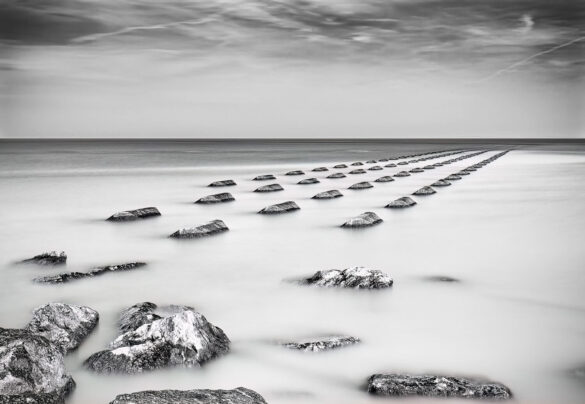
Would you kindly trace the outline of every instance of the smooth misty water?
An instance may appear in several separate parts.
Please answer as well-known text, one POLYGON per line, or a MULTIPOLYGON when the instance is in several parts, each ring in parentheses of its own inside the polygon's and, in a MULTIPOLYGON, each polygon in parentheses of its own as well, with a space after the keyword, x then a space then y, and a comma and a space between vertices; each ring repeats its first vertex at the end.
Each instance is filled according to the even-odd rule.
MULTIPOLYGON (((368 375, 381 371, 436 372, 483 376, 509 385, 520 403, 584 403, 585 385, 568 371, 585 362, 585 248, 585 154, 582 149, 548 152, 546 147, 515 150, 435 195, 417 198, 418 206, 401 212, 382 208, 386 203, 496 153, 490 153, 360 191, 346 190, 353 183, 395 173, 403 168, 390 168, 340 179, 324 179, 317 185, 295 185, 302 177, 281 177, 286 171, 400 154, 465 147, 461 145, 372 143, 211 143, 207 142, 121 143, 0 143, 0 209, 2 216, 0 231, 0 326, 23 327, 34 307, 53 300, 86 305, 100 311, 100 326, 66 362, 78 385, 68 402, 74 404, 107 403, 120 393, 149 389, 233 388, 241 385, 258 391, 271 403, 380 403, 361 390, 368 375), (198 369, 173 369, 132 376, 92 374, 81 367, 83 359, 106 346, 116 335, 115 323, 120 309, 141 301, 192 305, 225 331, 233 342, 231 353, 198 369), (391 290, 375 292, 302 287, 284 281, 322 269, 342 268, 359 264, 388 272, 396 282, 391 290), (93 266, 141 260, 149 263, 145 269, 77 281, 58 286, 33 284, 31 278, 64 270, 13 263, 46 250, 65 250, 69 257, 66 270, 86 270, 93 266), (281 348, 272 342, 333 333, 352 335, 364 340, 361 345, 319 354, 306 354, 281 348), (166 237, 179 228, 201 224, 216 218, 225 220, 231 231, 208 239, 180 241, 166 237), (120 225, 103 221, 113 212, 157 205, 163 217, 120 225), (347 218, 371 209, 385 220, 384 224, 356 232, 337 227, 347 218), (254 213, 269 204, 295 199, 302 211, 269 217, 254 213), (205 207, 191 203, 203 195, 230 191, 238 201, 205 207), (309 197, 328 189, 340 189, 345 197, 317 202, 309 197), (284 185, 284 192, 256 194, 254 188, 274 182, 284 185), (210 181, 234 177, 238 187, 207 189, 210 181), (432 283, 426 276, 445 275, 462 279, 461 283, 432 283), (257 174, 278 173, 277 181, 250 181, 257 174)), ((330 171, 309 175, 323 179, 330 171)))

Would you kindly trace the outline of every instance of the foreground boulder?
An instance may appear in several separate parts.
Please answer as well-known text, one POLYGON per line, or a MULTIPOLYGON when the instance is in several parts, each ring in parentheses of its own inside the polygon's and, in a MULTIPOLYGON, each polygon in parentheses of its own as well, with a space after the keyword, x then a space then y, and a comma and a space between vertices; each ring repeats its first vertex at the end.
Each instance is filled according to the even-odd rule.
POLYGON ((358 190, 372 188, 373 186, 371 183, 367 182, 360 182, 350 186, 349 189, 356 190, 358 190))
POLYGON ((448 181, 444 180, 439 180, 430 185, 434 187, 440 187, 449 186, 452 184, 448 181))
POLYGON ((269 185, 262 186, 256 189, 255 190, 254 192, 264 193, 265 192, 272 192, 281 191, 285 189, 279 184, 271 184, 269 185))
POLYGON ((359 343, 361 339, 349 336, 332 336, 323 338, 306 340, 297 342, 293 342, 283 343, 282 346, 292 349, 308 352, 319 352, 338 348, 359 343))
POLYGON ((221 203, 225 202, 234 201, 235 199, 232 195, 232 194, 226 192, 224 193, 220 193, 203 197, 197 200, 195 203, 202 204, 208 204, 221 203))
POLYGON ((229 179, 227 180, 222 180, 213 182, 208 185, 210 187, 216 187, 233 186, 237 185, 234 180, 229 179))
POLYGON ((140 262, 132 262, 123 264, 98 267, 92 270, 85 272, 71 272, 52 275, 35 278, 34 281, 40 283, 48 283, 52 284, 65 283, 73 280, 85 278, 89 278, 105 274, 106 273, 127 271, 136 269, 146 265, 146 263, 140 262))
POLYGON ((325 191, 317 194, 312 197, 312 199, 330 199, 342 197, 343 195, 340 191, 336 190, 328 190, 330 191, 325 191))
POLYGON ((161 216, 161 214, 156 207, 148 207, 144 208, 119 212, 114 214, 107 219, 109 221, 114 221, 118 222, 131 221, 152 217, 161 216))
POLYGON ((62 353, 59 348, 44 337, 27 330, 0 328, 0 403, 12 403, 62 404, 66 395, 74 389, 75 383, 72 377, 66 372, 62 353))
POLYGON ((208 322, 204 316, 191 308, 176 306, 178 312, 142 325, 117 337, 110 345, 110 349, 98 352, 90 356, 84 363, 88 369, 101 373, 134 373, 180 365, 188 367, 198 367, 210 360, 228 352, 230 341, 221 329, 208 322))
POLYGON ((345 178, 346 176, 345 174, 341 173, 335 173, 327 176, 326 178, 330 179, 334 179, 345 178))
POLYGON ((349 171, 349 174, 355 175, 356 174, 365 174, 366 172, 366 170, 362 169, 354 169, 356 170, 349 171))
POLYGON ((185 228, 178 230, 170 235, 170 237, 175 238, 185 239, 190 238, 199 238, 208 236, 227 231, 229 230, 225 223, 221 220, 216 219, 206 224, 190 228, 185 228))
POLYGON ((363 267, 352 267, 342 270, 333 269, 329 270, 317 271, 314 275, 301 281, 301 283, 323 287, 336 287, 347 288, 370 289, 378 289, 391 287, 393 283, 392 278, 386 274, 378 270, 374 270, 363 267))
POLYGON ((273 180, 277 178, 275 176, 271 174, 266 174, 268 175, 261 175, 257 176, 252 180, 258 181, 273 180))
POLYGON ((315 178, 306 178, 308 179, 304 179, 298 182, 298 184, 304 185, 309 184, 315 184, 319 183, 319 180, 315 178))
POLYGON ((425 186, 421 188, 413 193, 413 195, 419 196, 423 196, 435 194, 436 192, 432 187, 428 186, 425 186))
POLYGON ((512 394, 509 388, 499 383, 485 381, 467 378, 436 375, 383 374, 375 374, 368 379, 368 392, 375 395, 400 397, 411 396, 465 398, 499 400, 512 399, 512 394))
POLYGON ((32 263, 42 265, 60 265, 65 264, 67 259, 67 255, 63 251, 60 253, 55 252, 57 251, 53 251, 48 253, 47 252, 40 254, 28 259, 21 261, 24 263, 32 263))
POLYGON ((287 201, 279 204, 271 205, 259 211, 258 213, 263 214, 277 214, 284 213, 301 209, 294 201, 287 201))
POLYGON ((403 208, 410 207, 416 205, 416 203, 412 198, 408 197, 402 197, 390 202, 387 206, 386 204, 386 208, 403 208))
POLYGON ((144 391, 127 394, 118 395, 110 404, 267 404, 263 397, 254 391, 243 387, 239 387, 232 390, 209 390, 205 389, 191 390, 172 390, 144 391))
POLYGON ((44 337, 60 349, 62 353, 66 353, 77 348, 96 326, 99 320, 99 316, 98 312, 88 307, 82 306, 70 305, 62 303, 49 303, 34 309, 32 319, 25 329, 33 333, 44 337))
POLYGON ((383 176, 378 178, 374 181, 377 182, 382 183, 386 182, 390 182, 395 181, 393 177, 391 176, 383 176))
POLYGON ((293 170, 295 171, 290 171, 285 174, 287 176, 291 176, 304 175, 304 172, 300 170, 293 170))
POLYGON ((383 220, 377 215, 373 212, 366 212, 362 214, 351 219, 344 223, 341 227, 350 228, 356 228, 367 227, 375 225, 381 223, 383 220))

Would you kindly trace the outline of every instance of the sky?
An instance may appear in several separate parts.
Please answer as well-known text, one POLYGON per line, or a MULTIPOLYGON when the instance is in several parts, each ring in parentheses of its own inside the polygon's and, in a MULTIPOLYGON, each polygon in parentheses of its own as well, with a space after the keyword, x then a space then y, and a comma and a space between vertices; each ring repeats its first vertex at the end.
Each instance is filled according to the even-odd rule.
POLYGON ((158 138, 396 138, 521 137, 585 138, 585 1, 576 0, 110 0, 3 0, 0 4, 0 137, 21 138, 153 137, 158 138))

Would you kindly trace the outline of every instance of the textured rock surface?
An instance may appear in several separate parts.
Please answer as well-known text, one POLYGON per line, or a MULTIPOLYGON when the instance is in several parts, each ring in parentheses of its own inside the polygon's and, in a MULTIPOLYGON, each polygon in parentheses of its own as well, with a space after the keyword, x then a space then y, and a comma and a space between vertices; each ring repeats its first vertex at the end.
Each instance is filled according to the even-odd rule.
POLYGON ((408 197, 402 197, 390 202, 387 206, 386 204, 386 208, 403 208, 410 207, 416 205, 416 203, 412 198, 408 197))
POLYGON ((209 390, 205 389, 195 390, 170 390, 148 391, 137 392, 129 394, 118 395, 110 404, 267 404, 262 396, 254 391, 243 387, 239 387, 232 390, 209 390))
POLYGON ((375 225, 380 223, 384 221, 373 212, 365 212, 358 216, 351 219, 344 223, 341 227, 352 228, 366 227, 375 225))
POLYGON ((512 398, 512 393, 507 387, 499 383, 490 382, 467 378, 436 375, 383 374, 375 374, 368 379, 368 392, 376 395, 401 397, 410 396, 442 397, 465 398, 500 400, 512 398))
POLYGON ((226 192, 224 193, 220 193, 203 197, 197 200, 195 203, 202 204, 208 204, 219 203, 233 201, 236 199, 232 196, 232 194, 226 192))
POLYGON ((330 179, 334 179, 345 178, 346 176, 345 174, 341 173, 335 173, 327 176, 326 178, 330 179))
POLYGON ((118 325, 119 330, 124 333, 134 330, 145 324, 148 324, 163 317, 161 317, 154 312, 157 308, 156 304, 149 302, 141 302, 143 303, 138 303, 126 309, 121 313, 118 325))
POLYGON ((263 214, 278 214, 292 211, 301 209, 294 201, 287 201, 279 204, 271 205, 259 211, 258 213, 263 214))
POLYGON ((99 320, 99 316, 98 312, 88 307, 82 306, 70 305, 62 303, 48 303, 33 310, 33 317, 25 329, 33 333, 44 337, 55 345, 64 353, 66 353, 77 348, 96 326, 99 320))
POLYGON ((126 271, 136 269, 146 265, 146 263, 140 262, 131 262, 133 263, 128 263, 116 265, 110 265, 96 268, 87 272, 71 272, 54 275, 45 276, 33 279, 35 282, 56 284, 59 283, 63 283, 78 279, 94 277, 105 274, 105 273, 126 271))
POLYGON ((395 177, 404 177, 411 176, 409 175, 411 174, 406 171, 402 171, 398 172, 398 173, 393 176, 395 177))
POLYGON ((390 182, 395 181, 393 177, 391 176, 382 176, 375 180, 375 182, 383 183, 384 182, 390 182))
POLYGON ((213 220, 206 224, 190 228, 181 229, 177 231, 170 235, 170 237, 175 238, 179 238, 183 239, 188 238, 196 238, 205 237, 230 230, 222 220, 213 220))
POLYGON ((366 172, 366 170, 362 169, 354 169, 356 170, 349 171, 349 174, 355 175, 356 174, 365 174, 366 172))
POLYGON ((422 196, 434 194, 437 192, 434 189, 429 186, 425 186, 414 192, 413 195, 422 196))
POLYGON ((254 190, 256 191, 253 192, 260 192, 258 193, 267 192, 271 192, 280 191, 284 190, 282 186, 279 184, 270 184, 268 185, 262 186, 254 190))
POLYGON ((304 185, 309 184, 315 184, 319 183, 319 180, 315 178, 306 178, 308 179, 304 179, 298 182, 298 184, 304 185))
POLYGON ((373 186, 371 183, 367 182, 360 182, 350 186, 349 189, 354 190, 358 190, 372 188, 373 186))
POLYGON ((283 343, 282 345, 287 348, 308 352, 317 352, 330 350, 359 343, 360 339, 349 336, 332 336, 322 338, 306 340, 295 342, 291 342, 283 343))
POLYGON ((314 172, 323 172, 328 171, 328 168, 324 167, 318 167, 311 170, 314 172))
POLYGON ((452 174, 450 175, 444 179, 450 181, 456 180, 460 180, 461 178, 461 176, 454 174, 452 174))
POLYGON ((312 276, 303 280, 303 283, 323 287, 339 287, 345 288, 376 289, 387 288, 393 285, 393 280, 386 274, 378 270, 374 270, 363 267, 353 267, 342 270, 333 269, 329 270, 318 271, 312 276))
POLYGON ((109 221, 115 221, 119 222, 126 221, 130 221, 152 217, 161 216, 161 214, 156 207, 147 207, 144 208, 119 212, 114 214, 107 219, 109 221))
POLYGON ((452 184, 448 181, 444 180, 439 180, 435 182, 430 186, 436 187, 440 187, 449 186, 452 184))
POLYGON ((285 175, 289 176, 304 175, 304 172, 300 170, 294 170, 286 173, 285 175))
POLYGON ((146 323, 134 330, 124 333, 115 339, 110 345, 110 349, 98 352, 90 356, 85 362, 86 367, 94 371, 102 373, 134 373, 161 368, 180 365, 189 367, 200 366, 209 360, 228 352, 230 341, 221 329, 208 322, 204 316, 190 308, 175 306, 180 309, 178 313, 146 323))
POLYGON ((336 190, 330 190, 328 191, 321 192, 311 197, 314 199, 330 199, 342 197, 343 195, 340 191, 336 190))
POLYGON ((234 180, 229 179, 227 180, 222 180, 213 182, 208 185, 210 187, 218 187, 229 186, 233 186, 237 185, 234 180))
POLYGON ((270 174, 266 175, 262 175, 256 176, 256 177, 252 179, 256 181, 273 180, 277 178, 274 175, 270 174))
POLYGON ((371 171, 377 171, 382 170, 384 169, 380 166, 378 165, 374 166, 371 167, 367 169, 371 171))
POLYGON ((29 259, 24 260, 21 262, 28 263, 32 263, 42 265, 58 265, 65 264, 67 259, 67 255, 63 251, 60 253, 55 252, 57 251, 53 251, 48 253, 46 252, 35 256, 29 259))

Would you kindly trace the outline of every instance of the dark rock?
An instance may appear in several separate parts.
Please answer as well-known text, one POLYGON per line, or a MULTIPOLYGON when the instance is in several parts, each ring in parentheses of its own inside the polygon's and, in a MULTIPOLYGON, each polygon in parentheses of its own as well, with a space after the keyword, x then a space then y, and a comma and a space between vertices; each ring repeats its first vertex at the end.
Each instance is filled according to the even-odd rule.
POLYGON ((397 163, 399 165, 408 165, 409 163, 410 162, 402 161, 397 163))
POLYGON ((393 285, 393 279, 386 274, 378 270, 374 270, 363 267, 352 267, 342 270, 333 269, 329 270, 318 271, 312 276, 302 280, 302 283, 322 287, 338 287, 347 288, 370 289, 376 289, 387 288, 393 285))
POLYGON ((391 202, 387 205, 384 207, 389 208, 403 208, 410 207, 416 205, 416 203, 412 198, 408 197, 401 197, 391 202))
POLYGON ((230 180, 224 180, 212 182, 212 183, 207 186, 211 187, 218 187, 229 186, 233 186, 237 185, 233 180, 229 179, 230 180))
POLYGON ((282 186, 278 184, 272 184, 268 185, 262 186, 258 188, 253 192, 261 192, 259 193, 267 192, 271 192, 280 191, 284 190, 282 186))
POLYGON ((128 221, 132 221, 152 217, 161 216, 161 214, 156 207, 147 207, 141 209, 131 210, 119 212, 114 214, 107 219, 109 221, 123 222, 128 221))
POLYGON ((170 235, 170 237, 175 238, 179 238, 183 239, 188 238, 198 238, 212 235, 223 232, 228 231, 229 229, 222 220, 218 220, 216 219, 206 224, 190 228, 185 228, 178 230, 170 235))
POLYGON ((338 164, 334 166, 333 167, 333 168, 340 169, 341 169, 349 167, 345 164, 338 164))
POLYGON ((394 178, 391 176, 384 176, 375 180, 375 182, 390 182, 394 181, 394 178))
POLYGON ((70 305, 62 303, 49 303, 34 309, 32 319, 25 329, 33 333, 44 337, 60 349, 62 353, 66 353, 77 348, 96 326, 99 320, 99 316, 98 312, 88 307, 82 306, 70 305))
POLYGON ((421 168, 416 167, 418 168, 414 168, 408 171, 411 173, 421 173, 425 171, 421 168))
POLYGON ((437 282, 441 282, 452 283, 459 282, 459 280, 458 279, 447 276, 443 276, 437 275, 439 276, 430 276, 426 278, 428 281, 437 282))
POLYGON ((182 308, 178 313, 152 321, 119 336, 110 345, 110 349, 94 353, 84 363, 88 369, 101 373, 136 373, 144 371, 180 365, 188 367, 198 367, 210 360, 228 352, 230 341, 221 329, 208 322, 204 316, 192 309, 175 306, 182 308))
POLYGON ((433 165, 427 165, 422 168, 425 170, 435 169, 435 166, 433 165))
POLYGON ((263 214, 278 214, 292 211, 301 209, 293 200, 269 206, 259 211, 258 213, 263 214))
POLYGON ((385 167, 390 168, 392 168, 398 166, 394 163, 388 163, 390 164, 386 164, 385 167))
POLYGON ((378 165, 374 166, 371 167, 367 169, 371 171, 377 171, 382 170, 384 169, 380 166, 378 165))
POLYGON ((232 390, 209 390, 205 389, 191 390, 172 390, 144 391, 127 394, 118 395, 110 404, 267 404, 263 397, 254 391, 243 387, 239 387, 232 390))
POLYGON ((48 283, 52 284, 63 283, 78 279, 94 277, 111 272, 119 272, 131 270, 145 266, 147 263, 139 262, 132 262, 123 264, 98 267, 87 272, 71 272, 52 275, 35 278, 34 281, 40 283, 48 283))
POLYGON ((448 181, 460 180, 461 178, 461 176, 454 174, 453 174, 449 175, 449 176, 444 179, 448 181))
POLYGON ((312 197, 312 199, 329 199, 338 198, 343 196, 343 194, 337 190, 331 190, 329 191, 325 191, 317 194, 312 197))
POLYGON ((365 162, 368 164, 374 164, 378 162, 375 160, 369 160, 365 162))
POLYGON ((319 183, 319 180, 315 178, 306 178, 308 179, 304 179, 298 182, 298 184, 304 185, 311 184, 315 184, 319 183))
POLYGON ((368 182, 360 182, 350 186, 349 189, 356 190, 366 189, 371 188, 374 186, 368 182))
POLYGON ((393 176, 395 177, 404 177, 411 176, 409 175, 411 174, 406 171, 402 171, 398 172, 398 173, 393 176))
POLYGON ((381 158, 383 159, 379 159, 378 162, 386 162, 390 160, 387 158, 381 158))
POLYGON ((59 348, 44 337, 27 330, 0 328, 0 403, 27 403, 50 404, 63 404, 65 396, 74 389, 75 383, 72 377, 66 372, 63 355, 59 348))
POLYGON ((342 347, 359 343, 361 339, 349 336, 333 336, 329 337, 292 342, 284 343, 281 345, 287 348, 308 352, 318 352, 335 349, 342 347))
POLYGON ((456 173, 456 175, 461 176, 470 175, 470 173, 465 171, 458 171, 460 172, 456 173))
POLYGON ((293 170, 295 171, 290 171, 285 174, 285 175, 290 176, 304 175, 304 172, 300 170, 293 170))
POLYGON ((326 178, 330 179, 334 179, 345 178, 346 176, 345 174, 341 173, 335 173, 327 176, 326 178))
POLYGON ((53 252, 47 253, 47 252, 37 255, 32 258, 21 261, 24 263, 33 263, 41 265, 57 265, 66 264, 67 256, 63 250, 60 254, 55 251, 51 251, 53 252))
POLYGON ((324 167, 320 167, 312 169, 313 172, 323 172, 328 171, 328 168, 324 167))
POLYGON ((270 174, 266 175, 261 175, 257 176, 252 180, 258 181, 273 180, 277 178, 274 175, 270 174))
POLYGON ((467 378, 436 375, 381 374, 375 374, 368 379, 368 392, 375 395, 401 397, 410 396, 443 397, 466 398, 500 400, 512 398, 512 393, 507 387, 499 383, 490 382, 467 378))
POLYGON ((437 192, 434 189, 429 186, 425 186, 414 192, 413 195, 422 196, 434 194, 437 192))
POLYGON ((353 174, 351 175, 358 174, 364 174, 367 172, 363 169, 356 169, 348 172, 350 173, 348 174, 353 174))
POLYGON ((430 185, 434 187, 440 187, 449 186, 452 184, 448 181, 444 180, 439 180, 434 183, 430 185))
POLYGON ((138 303, 126 309, 122 312, 118 323, 118 327, 121 332, 124 333, 134 330, 145 324, 149 324, 156 320, 163 318, 154 312, 157 308, 156 304, 149 302, 141 302, 143 303, 138 303))
POLYGON ((363 163, 361 162, 355 162, 350 164, 352 165, 350 166, 363 166, 363 163))
POLYGON ((356 228, 367 227, 375 225, 381 223, 383 220, 377 216, 374 212, 366 212, 356 217, 352 218, 343 224, 341 227, 350 228, 356 228))
POLYGON ((220 193, 203 197, 197 200, 195 203, 202 204, 206 204, 221 203, 225 202, 234 201, 235 199, 231 194, 226 192, 227 193, 220 193))

